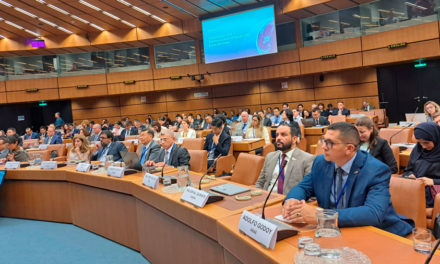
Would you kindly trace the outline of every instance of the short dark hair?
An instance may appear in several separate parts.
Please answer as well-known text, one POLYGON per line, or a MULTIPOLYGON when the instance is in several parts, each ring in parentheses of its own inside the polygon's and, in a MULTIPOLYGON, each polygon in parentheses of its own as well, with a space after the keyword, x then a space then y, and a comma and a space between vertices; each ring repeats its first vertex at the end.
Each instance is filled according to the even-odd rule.
POLYGON ((108 138, 112 139, 113 141, 114 137, 114 136, 112 132, 108 130, 104 130, 100 133, 103 134, 105 134, 107 137, 108 138))
POLYGON ((330 103, 328 104, 327 105, 328 109, 329 108, 334 106, 330 103))
POLYGON ((15 144, 19 141, 18 137, 14 136, 8 136, 7 138, 7 142, 10 144, 15 144))
POLYGON ((273 110, 278 110, 279 111, 280 110, 279 107, 274 107, 273 110))
POLYGON ((40 126, 40 130, 43 129, 47 130, 47 127, 45 126, 40 126))
POLYGON ((13 127, 11 127, 6 130, 10 130, 16 133, 16 129, 13 127))
POLYGON ((132 120, 131 122, 130 120, 126 122, 126 126, 133 126, 132 120))
POLYGON ((8 143, 7 137, 5 136, 0 136, 0 141, 3 141, 3 143, 8 143))
POLYGON ((26 127, 25 130, 29 129, 32 130, 31 127, 26 127))
MULTIPOLYGON (((223 124, 226 124, 226 116, 222 114, 218 114, 217 116, 216 114, 216 118, 217 118, 221 120, 223 124)), ((211 124, 212 126, 212 123, 211 124)))
POLYGON ((154 137, 154 131, 150 128, 145 128, 141 130, 141 134, 143 132, 146 132, 154 137))
POLYGON ((286 126, 290 128, 291 137, 292 136, 297 136, 297 138, 300 134, 300 130, 298 124, 295 122, 291 124, 284 123, 279 125, 279 127, 284 126, 286 126), (294 125, 295 123, 296 125, 296 126, 294 125))
POLYGON ((120 126, 122 126, 122 122, 121 121, 117 121, 114 123, 120 126))
POLYGON ((223 120, 221 118, 217 117, 216 118, 215 117, 211 123, 211 126, 214 126, 218 128, 221 128, 223 124, 223 120))
POLYGON ((300 107, 304 107, 303 104, 298 104, 297 107, 302 106, 300 107))
POLYGON ((284 103, 281 105, 285 106, 284 105, 288 107, 289 106, 288 103, 284 103))
POLYGON ((159 122, 156 121, 152 123, 151 126, 154 127, 158 127, 158 132, 161 132, 161 127, 162 127, 159 122))
POLYGON ((344 138, 343 142, 348 143, 355 145, 357 148, 360 144, 360 138, 359 133, 355 126, 352 124, 345 122, 337 122, 332 124, 328 127, 328 130, 335 130, 340 132, 340 139, 344 138))
POLYGON ((320 109, 317 107, 316 107, 312 109, 312 112, 320 112, 320 109))

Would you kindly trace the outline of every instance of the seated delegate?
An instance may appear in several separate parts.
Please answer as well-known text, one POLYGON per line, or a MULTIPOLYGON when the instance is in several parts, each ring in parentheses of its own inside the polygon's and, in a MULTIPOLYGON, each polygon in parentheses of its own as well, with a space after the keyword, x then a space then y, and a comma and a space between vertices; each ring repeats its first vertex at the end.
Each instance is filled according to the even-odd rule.
POLYGON ((73 161, 77 162, 82 161, 86 161, 90 160, 90 153, 91 149, 89 145, 88 141, 85 136, 78 134, 76 134, 73 139, 73 145, 69 152, 67 154, 67 161, 73 161))
POLYGON ((316 157, 310 173, 295 187, 288 193, 283 206, 283 217, 294 222, 305 222, 316 225, 316 207, 306 204, 305 201, 314 196, 316 196, 319 207, 326 209, 335 209, 338 213, 338 223, 339 227, 373 226, 401 236, 411 233, 413 221, 397 214, 394 209, 390 199, 389 184, 391 175, 390 168, 364 151, 358 150, 360 142, 359 134, 354 125, 344 122, 338 122, 329 126, 328 130, 320 142, 325 154, 316 157))

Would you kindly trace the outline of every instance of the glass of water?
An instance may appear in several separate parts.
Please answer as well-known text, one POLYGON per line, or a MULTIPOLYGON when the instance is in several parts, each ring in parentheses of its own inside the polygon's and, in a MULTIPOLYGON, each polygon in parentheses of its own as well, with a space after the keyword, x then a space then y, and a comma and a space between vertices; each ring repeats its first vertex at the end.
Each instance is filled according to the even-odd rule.
POLYGON ((109 166, 112 166, 113 162, 113 155, 107 155, 105 159, 105 165, 104 163, 105 169, 108 169, 109 166))
POLYGON ((177 169, 177 174, 178 174, 177 178, 177 182, 179 189, 179 191, 184 191, 187 186, 191 186, 191 182, 189 176, 188 166, 178 166, 177 169))
POLYGON ((340 258, 342 254, 343 242, 342 236, 340 231, 338 227, 338 213, 334 210, 323 210, 316 213, 317 217, 317 228, 315 234, 315 242, 321 246, 321 257, 327 258, 334 259, 340 258))
POLYGON ((32 165, 39 166, 40 166, 42 162, 41 154, 35 153, 37 154, 33 154, 33 158, 34 164, 32 165))
POLYGON ((424 228, 414 228, 412 232, 413 236, 413 242, 414 250, 421 253, 428 254, 431 252, 432 244, 431 230, 424 228))

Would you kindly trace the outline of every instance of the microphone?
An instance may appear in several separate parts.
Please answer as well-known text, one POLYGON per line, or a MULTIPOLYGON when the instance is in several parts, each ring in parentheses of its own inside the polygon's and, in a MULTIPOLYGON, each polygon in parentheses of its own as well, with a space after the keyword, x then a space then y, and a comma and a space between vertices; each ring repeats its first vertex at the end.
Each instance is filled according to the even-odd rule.
POLYGON ((261 217, 271 223, 277 226, 277 241, 279 241, 292 236, 296 235, 299 231, 298 229, 288 224, 282 222, 275 219, 270 218, 266 219, 265 214, 265 208, 269 198, 274 188, 278 181, 280 176, 284 169, 287 163, 287 160, 283 160, 285 161, 281 164, 281 167, 278 175, 277 178, 267 196, 262 208, 262 213, 261 217))
POLYGON ((262 218, 265 219, 265 208, 268 200, 273 190, 275 185, 276 185, 278 181, 280 176, 284 170, 285 167, 287 163, 287 160, 283 160, 285 161, 281 164, 281 167, 279 171, 279 173, 276 180, 272 186, 272 187, 267 196, 262 208, 262 218))
POLYGON ((218 158, 215 158, 213 162, 209 168, 207 170, 202 176, 200 179, 198 189, 201 190, 201 184, 203 179, 206 175, 211 169, 212 168, 213 168, 218 160, 222 155, 221 153, 216 157, 218 158))
POLYGON ((433 256, 440 244, 440 239, 439 239, 430 253, 430 254, 427 259, 426 258, 425 264, 429 264, 433 256))
POLYGON ((416 97, 412 98, 417 101, 420 101, 420 96, 418 96, 416 97))
POLYGON ((389 144, 392 145, 392 140, 395 136, 399 134, 404 130, 409 128, 413 125, 411 124, 409 124, 409 125, 402 128, 397 132, 391 136, 389 140, 389 144))

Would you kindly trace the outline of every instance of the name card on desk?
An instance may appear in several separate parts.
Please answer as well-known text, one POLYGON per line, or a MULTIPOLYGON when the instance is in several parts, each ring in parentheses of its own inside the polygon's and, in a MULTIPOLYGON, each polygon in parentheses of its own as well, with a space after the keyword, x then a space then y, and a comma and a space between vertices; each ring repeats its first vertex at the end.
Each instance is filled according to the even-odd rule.
POLYGON ((57 169, 57 162, 55 161, 43 161, 41 164, 41 169, 57 169))
POLYGON ((38 148, 41 150, 46 150, 48 146, 48 144, 41 144, 41 146, 40 144, 38 148))
POLYGON ((14 162, 8 161, 7 163, 6 161, 5 168, 6 169, 19 169, 20 167, 20 162, 14 162))
POLYGON ((143 180, 143 184, 153 189, 156 189, 158 185, 159 181, 159 176, 154 175, 149 173, 146 173, 144 176, 143 180))
POLYGON ((196 189, 192 187, 187 187, 181 197, 181 200, 192 204, 198 207, 203 208, 205 205, 209 197, 209 193, 201 190, 196 189))
POLYGON ((242 214, 239 224, 239 230, 248 236, 260 243, 267 248, 274 249, 277 237, 277 227, 273 224, 265 220, 260 217, 249 212, 245 210, 242 214))
POLYGON ((109 166, 107 170, 107 172, 108 176, 122 178, 124 175, 124 170, 125 168, 123 167, 109 166))
POLYGON ((92 164, 84 163, 79 163, 76 168, 76 171, 81 172, 89 172, 91 165, 92 164))

